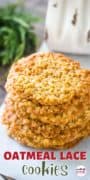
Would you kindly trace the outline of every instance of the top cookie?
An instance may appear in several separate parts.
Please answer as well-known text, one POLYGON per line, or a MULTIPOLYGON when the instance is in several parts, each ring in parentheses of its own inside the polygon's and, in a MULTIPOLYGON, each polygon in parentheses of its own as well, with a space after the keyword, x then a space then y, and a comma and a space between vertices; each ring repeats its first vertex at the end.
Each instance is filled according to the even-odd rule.
POLYGON ((11 69, 7 79, 6 88, 8 92, 11 92, 19 95, 23 98, 32 100, 33 102, 37 102, 43 105, 55 105, 62 104, 70 102, 75 98, 76 100, 76 98, 80 101, 84 101, 84 97, 88 96, 90 102, 90 71, 81 68, 79 62, 76 62, 62 54, 52 53, 48 52, 50 53, 37 53, 27 57, 23 58, 14 64, 11 69))

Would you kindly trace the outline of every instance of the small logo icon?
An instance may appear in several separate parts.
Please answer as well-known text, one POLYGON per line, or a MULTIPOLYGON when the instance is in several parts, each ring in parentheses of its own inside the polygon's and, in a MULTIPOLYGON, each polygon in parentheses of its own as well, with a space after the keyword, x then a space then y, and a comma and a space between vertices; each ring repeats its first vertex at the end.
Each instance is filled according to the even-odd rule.
POLYGON ((87 167, 80 165, 76 167, 76 172, 77 176, 80 176, 81 177, 86 175, 87 171, 86 172, 86 168, 87 167))

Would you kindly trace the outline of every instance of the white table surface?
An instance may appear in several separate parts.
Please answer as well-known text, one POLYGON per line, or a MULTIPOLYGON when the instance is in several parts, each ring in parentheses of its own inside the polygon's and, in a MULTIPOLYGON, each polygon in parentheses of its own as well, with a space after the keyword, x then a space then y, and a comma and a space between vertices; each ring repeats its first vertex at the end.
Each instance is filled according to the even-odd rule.
MULTIPOLYGON (((82 141, 77 145, 73 148, 65 151, 63 149, 63 152, 72 151, 70 152, 81 151, 86 151, 87 153, 87 160, 83 160, 77 161, 79 160, 75 160, 69 161, 71 160, 65 161, 63 161, 59 160, 59 152, 61 151, 54 151, 56 155, 57 159, 58 160, 53 161, 49 160, 47 161, 47 165, 49 165, 52 163, 57 164, 55 165, 65 164, 65 163, 67 164, 69 169, 68 174, 69 172, 68 176, 62 177, 64 176, 48 176, 50 175, 43 176, 39 175, 37 176, 27 175, 23 175, 22 170, 22 166, 25 164, 32 166, 37 166, 41 164, 41 161, 37 160, 16 160, 12 161, 12 160, 7 161, 3 159, 3 153, 7 151, 12 151, 10 152, 19 151, 17 152, 24 151, 38 151, 36 150, 38 149, 28 148, 19 144, 15 141, 7 136, 6 131, 4 126, 0 123, 0 173, 5 174, 13 177, 17 179, 15 180, 42 180, 40 179, 46 180, 46 178, 49 180, 70 180, 90 180, 90 138, 88 138, 82 141), (77 166, 80 166, 78 165, 82 165, 86 167, 87 172, 85 176, 83 177, 81 177, 77 176, 76 171, 75 171, 77 166)), ((90 56, 78 56, 68 55, 76 59, 77 59, 81 62, 82 66, 90 69, 90 56)), ((48 50, 45 46, 47 45, 43 44, 44 48, 39 50, 43 51, 47 51, 48 50)), ((2 115, 3 109, 3 105, 0 109, 0 115, 2 115)), ((46 150, 37 150, 39 151, 44 151, 46 150)))

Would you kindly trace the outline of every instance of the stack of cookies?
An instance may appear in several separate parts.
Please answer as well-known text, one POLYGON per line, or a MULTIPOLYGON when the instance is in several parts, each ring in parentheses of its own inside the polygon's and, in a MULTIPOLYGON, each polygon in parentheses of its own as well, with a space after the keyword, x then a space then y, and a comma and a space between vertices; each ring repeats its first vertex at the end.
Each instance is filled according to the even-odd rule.
POLYGON ((8 77, 6 85, 7 95, 5 102, 5 109, 3 114, 2 121, 7 127, 8 133, 11 137, 23 144, 29 146, 37 148, 51 148, 55 149, 66 148, 72 147, 74 145, 82 139, 90 135, 90 70, 82 69, 79 63, 74 61, 68 57, 61 54, 53 53, 37 53, 27 57, 23 58, 17 62, 13 64, 8 77))

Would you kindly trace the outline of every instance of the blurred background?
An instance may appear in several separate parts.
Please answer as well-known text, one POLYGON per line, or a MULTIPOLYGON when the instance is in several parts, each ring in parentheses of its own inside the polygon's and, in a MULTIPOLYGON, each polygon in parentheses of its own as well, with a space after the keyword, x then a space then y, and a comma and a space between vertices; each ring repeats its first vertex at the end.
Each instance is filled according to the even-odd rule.
POLYGON ((44 28, 46 12, 48 0, 17 0, 19 1, 13 0, 0 0, 0 105, 1 105, 4 99, 6 93, 5 90, 4 86, 7 76, 10 67, 13 62, 21 57, 29 54, 36 51, 40 47, 41 43, 43 40, 44 32, 44 28))
POLYGON ((40 23, 39 21, 38 24, 36 22, 35 29, 38 36, 39 34, 39 42, 40 40, 39 44, 40 43, 43 37, 44 23, 45 23, 44 19, 45 21, 46 12, 48 1, 49 0, 0 0, 0 7, 3 6, 7 5, 8 3, 12 3, 21 2, 19 1, 24 2, 24 5, 27 10, 31 13, 32 13, 32 15, 42 18, 41 19, 40 23))

